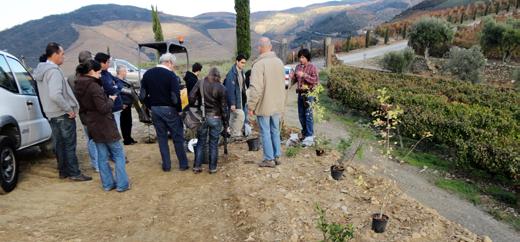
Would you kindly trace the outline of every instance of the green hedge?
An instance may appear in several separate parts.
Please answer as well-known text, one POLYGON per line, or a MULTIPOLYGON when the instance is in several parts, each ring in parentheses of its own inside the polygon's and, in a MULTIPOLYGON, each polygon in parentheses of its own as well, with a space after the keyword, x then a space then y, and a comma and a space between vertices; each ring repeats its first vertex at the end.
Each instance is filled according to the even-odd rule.
POLYGON ((328 83, 329 95, 351 108, 370 113, 378 108, 377 99, 377 89, 386 87, 392 97, 392 102, 401 105, 405 112, 402 117, 400 127, 402 134, 409 137, 424 131, 429 131, 433 133, 432 142, 439 144, 443 144, 453 148, 456 152, 456 159, 459 165, 466 166, 472 166, 484 169, 495 174, 504 174, 516 180, 520 179, 520 93, 513 89, 484 85, 477 85, 460 81, 427 78, 416 76, 369 71, 342 66, 331 69, 328 83))

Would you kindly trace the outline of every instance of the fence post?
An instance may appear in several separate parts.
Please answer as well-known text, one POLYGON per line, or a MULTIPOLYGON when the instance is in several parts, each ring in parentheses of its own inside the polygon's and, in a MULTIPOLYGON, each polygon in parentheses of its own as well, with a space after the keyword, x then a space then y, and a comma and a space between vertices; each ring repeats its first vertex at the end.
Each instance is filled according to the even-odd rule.
POLYGON ((324 48, 325 58, 325 67, 329 67, 332 66, 332 56, 334 51, 334 47, 332 44, 332 40, 330 37, 326 37, 324 42, 325 50, 324 48))
POLYGON ((287 61, 288 53, 288 42, 286 38, 283 38, 282 41, 282 49, 281 54, 283 58, 284 61, 283 61, 286 65, 287 61))

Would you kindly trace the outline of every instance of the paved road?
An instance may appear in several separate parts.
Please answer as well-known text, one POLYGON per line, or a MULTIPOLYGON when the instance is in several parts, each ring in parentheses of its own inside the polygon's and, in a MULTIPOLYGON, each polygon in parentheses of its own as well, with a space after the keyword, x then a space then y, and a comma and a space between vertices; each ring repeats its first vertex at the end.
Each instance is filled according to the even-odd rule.
POLYGON ((354 63, 362 61, 376 57, 381 56, 388 52, 402 50, 407 47, 407 41, 402 41, 388 45, 382 46, 378 46, 364 50, 359 50, 353 53, 338 54, 338 58, 345 64, 354 63))

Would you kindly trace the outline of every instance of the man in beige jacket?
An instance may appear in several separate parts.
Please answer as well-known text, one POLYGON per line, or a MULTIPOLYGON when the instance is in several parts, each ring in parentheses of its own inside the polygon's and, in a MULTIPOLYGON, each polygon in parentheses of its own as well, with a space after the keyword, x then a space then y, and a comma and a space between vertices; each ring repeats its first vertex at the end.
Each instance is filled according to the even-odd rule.
POLYGON ((261 167, 273 167, 280 164, 281 149, 280 130, 280 120, 285 104, 285 79, 283 63, 272 50, 271 42, 268 38, 264 37, 258 41, 258 48, 260 55, 253 63, 251 75, 251 83, 248 92, 248 102, 249 116, 256 115, 261 137, 262 139, 264 160, 258 165, 261 167))

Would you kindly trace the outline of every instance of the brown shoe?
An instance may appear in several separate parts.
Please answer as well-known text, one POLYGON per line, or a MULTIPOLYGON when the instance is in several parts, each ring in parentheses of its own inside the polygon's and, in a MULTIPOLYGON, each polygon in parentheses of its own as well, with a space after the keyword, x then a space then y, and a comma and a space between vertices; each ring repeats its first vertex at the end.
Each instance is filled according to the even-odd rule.
POLYGON ((275 165, 277 166, 282 164, 282 163, 279 157, 276 157, 274 160, 275 165))
POLYGON ((270 160, 265 160, 263 161, 258 164, 260 168, 261 167, 265 167, 274 168, 276 165, 274 161, 270 160))

